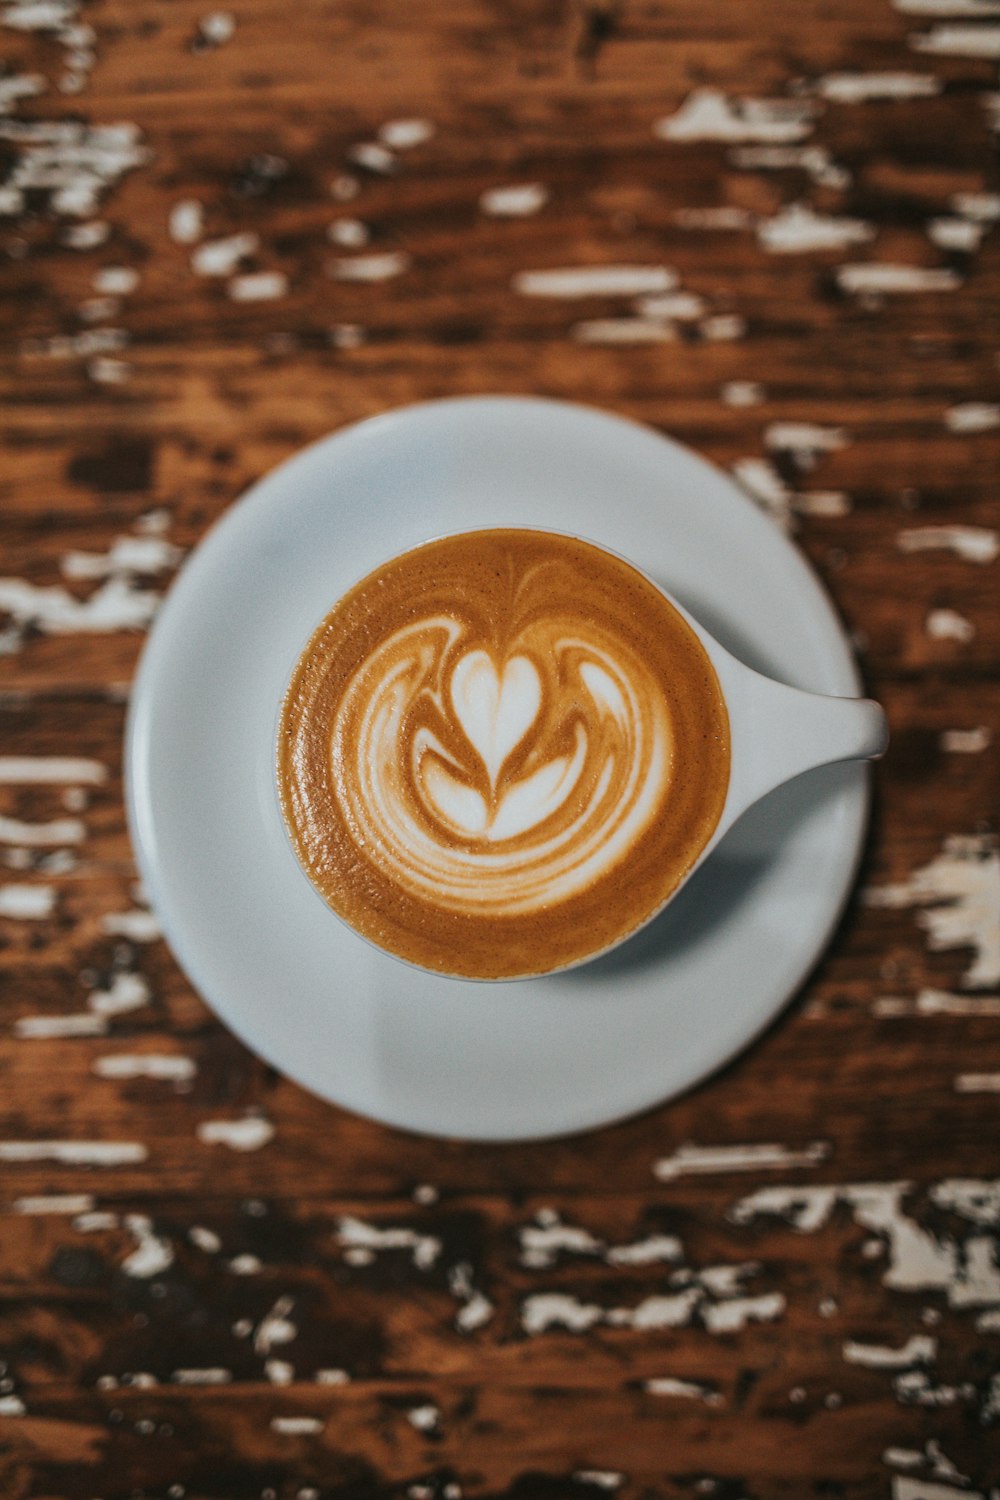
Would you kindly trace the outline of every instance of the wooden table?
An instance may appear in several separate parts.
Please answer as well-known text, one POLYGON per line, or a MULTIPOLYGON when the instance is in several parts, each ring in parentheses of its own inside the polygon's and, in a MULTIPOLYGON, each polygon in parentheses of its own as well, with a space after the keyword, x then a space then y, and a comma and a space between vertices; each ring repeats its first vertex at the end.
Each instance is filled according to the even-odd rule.
POLYGON ((836 1496, 939 1500, 1000 1485, 1000 1159, 1000 864, 997 851, 1000 198, 992 160, 1000 7, 989 0, 691 0, 236 2, 228 14, 183 0, 4 0, 0 192, 4 275, 0 770, 2 1039, 0 1493, 53 1500, 397 1500, 836 1496), (692 1095, 619 1127, 562 1142, 489 1148, 411 1138, 326 1107, 268 1069, 218 1024, 179 972, 137 887, 122 810, 121 735, 129 683, 146 627, 178 561, 249 483, 307 441, 360 417, 419 398, 494 390, 584 399, 664 429, 728 469, 796 536, 853 632, 867 680, 893 721, 860 889, 812 980, 760 1043, 692 1095))

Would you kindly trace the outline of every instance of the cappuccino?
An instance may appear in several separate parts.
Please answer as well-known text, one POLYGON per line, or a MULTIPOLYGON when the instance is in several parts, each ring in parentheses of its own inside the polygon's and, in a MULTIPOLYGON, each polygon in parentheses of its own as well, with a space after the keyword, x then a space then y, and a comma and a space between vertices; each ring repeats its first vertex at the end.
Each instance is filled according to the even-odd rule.
POLYGON ((282 708, 277 751, 277 782, 284 819, 299 862, 326 902, 364 937, 403 960, 445 974, 482 979, 525 977, 573 965, 614 945, 655 914, 697 860, 719 821, 729 781, 729 727, 723 696, 712 664, 692 628, 654 585, 628 563, 583 540, 541 531, 500 529, 454 535, 413 549, 377 569, 343 596, 317 628, 296 665, 282 708))

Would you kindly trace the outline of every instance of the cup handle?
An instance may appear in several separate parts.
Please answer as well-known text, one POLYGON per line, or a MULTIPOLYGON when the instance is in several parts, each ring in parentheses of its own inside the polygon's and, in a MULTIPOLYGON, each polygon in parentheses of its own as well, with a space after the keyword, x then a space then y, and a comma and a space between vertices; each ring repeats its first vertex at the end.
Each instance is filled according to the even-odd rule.
POLYGON ((817 695, 774 681, 737 662, 738 671, 719 673, 729 679, 722 682, 730 716, 732 774, 723 821, 727 827, 749 807, 768 792, 808 770, 840 761, 876 759, 884 754, 888 744, 888 725, 884 709, 872 700, 817 695))

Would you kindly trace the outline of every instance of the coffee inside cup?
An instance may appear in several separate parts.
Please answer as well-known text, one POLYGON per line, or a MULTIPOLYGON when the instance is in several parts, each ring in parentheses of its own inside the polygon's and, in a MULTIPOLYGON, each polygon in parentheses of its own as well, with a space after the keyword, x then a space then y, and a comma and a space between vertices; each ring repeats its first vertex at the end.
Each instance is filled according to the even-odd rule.
POLYGON ((297 857, 319 894, 360 934, 401 959, 444 974, 491 980, 535 975, 574 965, 614 945, 643 924, 673 892, 712 836, 725 802, 730 760, 728 716, 714 668, 694 631, 654 584, 619 557, 577 538, 535 530, 497 529, 452 535, 405 552, 368 575, 336 603, 311 637, 293 672, 281 713, 276 776, 283 814, 297 857))

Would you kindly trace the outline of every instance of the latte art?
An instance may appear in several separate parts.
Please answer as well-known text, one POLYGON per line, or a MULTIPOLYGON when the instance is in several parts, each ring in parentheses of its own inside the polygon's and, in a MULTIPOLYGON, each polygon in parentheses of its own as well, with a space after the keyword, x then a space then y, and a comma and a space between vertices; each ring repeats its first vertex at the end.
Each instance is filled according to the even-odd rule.
POLYGON ((284 816, 302 866, 330 905, 366 936, 403 958, 448 973, 493 978, 551 970, 599 951, 647 920, 693 863, 719 818, 728 779, 728 725, 715 674, 695 634, 659 591, 626 563, 586 543, 538 531, 491 531, 451 537, 404 554, 355 587, 321 624, 299 662, 284 705, 278 751, 278 778, 284 816))

